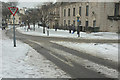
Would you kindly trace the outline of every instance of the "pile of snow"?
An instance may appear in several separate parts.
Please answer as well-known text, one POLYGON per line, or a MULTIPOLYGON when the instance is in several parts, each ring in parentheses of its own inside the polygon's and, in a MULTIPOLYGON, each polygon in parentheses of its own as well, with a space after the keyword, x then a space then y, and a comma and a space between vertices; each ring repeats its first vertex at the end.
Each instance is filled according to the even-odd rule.
POLYGON ((98 57, 105 59, 115 61, 113 62, 118 62, 118 44, 116 43, 103 43, 105 44, 97 43, 77 43, 69 42, 65 42, 59 41, 61 42, 57 41, 59 42, 53 41, 50 42, 56 43, 63 46, 74 49, 75 50, 85 53, 89 54, 93 56, 98 57))
MULTIPOLYGON (((116 39, 114 40, 118 39, 118 34, 117 33, 109 32, 104 32, 90 33, 80 32, 80 37, 81 35, 80 40, 81 38, 84 39, 116 39)), ((47 36, 47 29, 45 27, 45 32, 46 32, 44 35, 43 32, 43 27, 39 27, 39 29, 37 25, 36 24, 35 31, 32 30, 30 31, 31 30, 27 31, 27 26, 25 27, 26 26, 22 27, 18 27, 17 30, 22 33, 25 34, 37 36, 47 36)), ((70 34, 68 30, 59 30, 58 28, 56 32, 55 29, 49 29, 49 36, 52 37, 61 37, 74 38, 78 38, 79 39, 76 31, 75 33, 74 34, 70 34)), ((33 29, 33 25, 31 25, 31 29, 33 29)))
POLYGON ((2 35, 3 37, 0 36, 0 41, 1 39, 0 43, 0 45, 1 43, 0 48, 2 48, 2 52, 0 54, 3 56, 0 56, 0 59, 2 59, 2 61, 0 65, 1 67, 2 65, 2 69, 0 69, 2 73, 3 74, 0 74, 3 78, 70 78, 70 76, 65 73, 65 72, 60 69, 54 64, 38 53, 36 51, 26 44, 23 43, 19 41, 17 41, 17 47, 13 47, 13 43, 12 43, 13 41, 7 38, 5 35, 4 31, 1 31, 0 29, 0 35, 2 35), (2 40, 2 44, 1 42, 2 40))

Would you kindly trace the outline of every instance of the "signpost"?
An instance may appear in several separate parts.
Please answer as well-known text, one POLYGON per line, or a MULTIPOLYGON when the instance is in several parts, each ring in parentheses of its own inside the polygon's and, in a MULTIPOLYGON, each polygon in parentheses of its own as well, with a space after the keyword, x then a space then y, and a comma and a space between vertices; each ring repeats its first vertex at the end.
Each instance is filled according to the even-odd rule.
POLYGON ((8 7, 8 8, 13 15, 13 34, 14 36, 13 37, 14 47, 16 47, 16 43, 15 32, 15 21, 14 23, 15 18, 14 17, 18 9, 17 7, 8 7))

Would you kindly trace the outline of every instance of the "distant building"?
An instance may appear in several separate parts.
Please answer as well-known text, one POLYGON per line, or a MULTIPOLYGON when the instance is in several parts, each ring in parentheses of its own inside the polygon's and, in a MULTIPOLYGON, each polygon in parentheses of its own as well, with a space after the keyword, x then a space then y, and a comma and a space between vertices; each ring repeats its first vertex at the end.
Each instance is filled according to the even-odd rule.
POLYGON ((19 9, 19 13, 25 15, 25 12, 27 8, 25 7, 21 8, 23 9, 19 9))
MULTIPOLYGON (((57 2, 59 3, 48 5, 48 10, 46 14, 48 15, 48 19, 49 25, 52 29, 54 25, 57 24, 60 28, 64 28, 68 26, 73 24, 74 25, 77 27, 78 25, 82 25, 83 26, 82 30, 85 31, 89 28, 98 28, 96 27, 100 28, 99 31, 105 31, 116 32, 120 31, 120 2, 57 2), (77 22, 77 16, 78 14, 80 18, 79 17, 79 22, 77 22)), ((43 9, 43 15, 45 15, 44 12, 45 12, 43 9)))
MULTIPOLYGON (((19 25, 21 22, 20 16, 17 12, 17 14, 15 14, 14 19, 16 25, 19 25)), ((7 20, 8 24, 13 24, 13 14, 12 16, 11 14, 10 19, 7 20)))

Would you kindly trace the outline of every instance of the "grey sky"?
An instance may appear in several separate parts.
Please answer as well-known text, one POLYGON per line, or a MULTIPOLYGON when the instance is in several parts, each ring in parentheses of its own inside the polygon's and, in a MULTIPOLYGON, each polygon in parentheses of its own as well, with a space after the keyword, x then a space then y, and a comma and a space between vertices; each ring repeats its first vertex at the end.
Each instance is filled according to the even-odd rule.
POLYGON ((40 5, 44 2, 55 2, 57 0, 0 0, 0 1, 7 2, 17 2, 15 1, 19 2, 18 6, 19 8, 26 7, 30 8, 35 7, 38 5, 40 5))
MULTIPOLYGON (((44 4, 42 3, 45 2, 56 2, 56 0, 17 0, 19 2, 18 6, 19 8, 26 7, 30 8, 35 7, 38 5, 44 4)), ((12 0, 10 0, 10 1, 11 1, 12 0)), ((14 0, 14 1, 15 1, 15 0, 14 0)))
POLYGON ((19 8, 25 7, 29 8, 36 7, 38 5, 40 5, 44 2, 20 2, 18 5, 19 8))

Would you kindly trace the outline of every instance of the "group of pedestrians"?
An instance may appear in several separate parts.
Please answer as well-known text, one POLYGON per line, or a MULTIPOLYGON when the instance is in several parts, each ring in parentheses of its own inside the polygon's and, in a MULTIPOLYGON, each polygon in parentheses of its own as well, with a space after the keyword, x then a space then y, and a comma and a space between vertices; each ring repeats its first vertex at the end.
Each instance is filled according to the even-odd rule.
MULTIPOLYGON (((77 31, 78 37, 80 37, 80 31, 82 31, 82 26, 80 25, 77 26, 77 28, 75 27, 75 25, 72 24, 72 25, 68 26, 69 33, 74 34, 77 31)), ((27 32, 30 29, 31 31, 30 24, 28 23, 27 25, 28 25, 27 32)), ((49 26, 46 26, 47 27, 47 34, 49 35, 49 26)), ((55 31, 57 31, 58 25, 55 26, 53 26, 55 28, 55 31)), ((32 24, 34 25, 34 29, 35 29, 35 23, 32 24)), ((39 23, 38 26, 40 26, 39 23)), ((26 23, 25 26, 26 26, 26 23)), ((44 25, 43 26, 44 26, 44 25)), ((35 30, 34 31, 35 31, 35 30)))
POLYGON ((70 25, 72 26, 68 26, 69 30, 70 31, 68 32, 73 34, 77 31, 78 37, 80 37, 80 31, 82 30, 82 26, 80 25, 77 26, 77 29, 76 29, 74 25, 70 25), (73 31, 73 32, 72 33, 72 31, 73 31))

